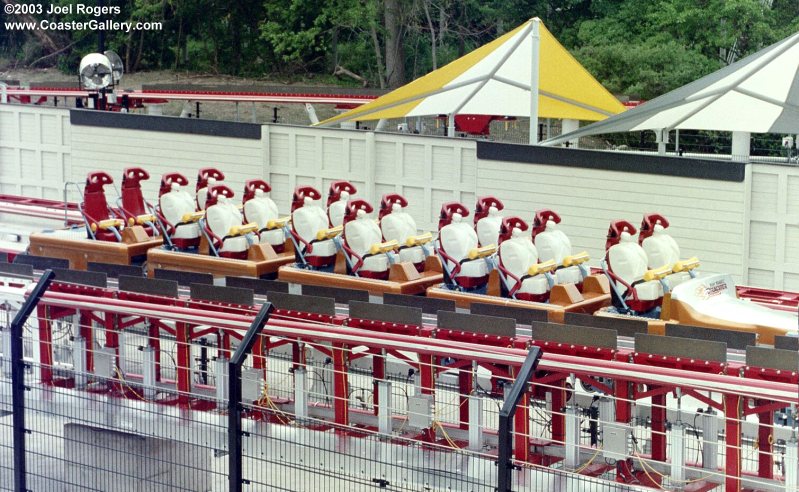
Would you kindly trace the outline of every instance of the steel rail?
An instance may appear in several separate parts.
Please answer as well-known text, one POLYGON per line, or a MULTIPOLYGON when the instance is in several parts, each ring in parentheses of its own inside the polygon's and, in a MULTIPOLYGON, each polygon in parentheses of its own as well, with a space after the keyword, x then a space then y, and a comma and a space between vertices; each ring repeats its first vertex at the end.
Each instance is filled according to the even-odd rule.
MULTIPOLYGON (((127 96, 131 99, 157 99, 203 101, 258 102, 314 103, 327 104, 363 104, 377 98, 377 96, 353 96, 333 95, 329 96, 305 94, 248 94, 187 92, 183 93, 169 92, 155 92, 135 90, 133 91, 121 91, 116 93, 116 97, 127 96)), ((41 97, 88 97, 92 92, 76 89, 7 89, 8 97, 16 96, 41 97)))
MULTIPOLYGON (((745 397, 799 403, 799 396, 794 385, 725 375, 643 365, 630 362, 612 361, 546 353, 539 367, 543 370, 616 378, 634 382, 682 387, 688 386, 696 390, 739 395, 745 397)), ((308 341, 332 341, 353 345, 365 345, 370 347, 412 351, 418 353, 463 358, 487 363, 521 366, 527 352, 521 349, 498 347, 406 335, 383 333, 329 324, 278 319, 271 319, 265 330, 269 335, 290 338, 298 338, 308 341)), ((231 314, 177 306, 159 305, 103 297, 102 301, 90 296, 57 292, 47 292, 40 301, 49 305, 79 309, 96 310, 214 326, 245 332, 255 314, 231 314)))

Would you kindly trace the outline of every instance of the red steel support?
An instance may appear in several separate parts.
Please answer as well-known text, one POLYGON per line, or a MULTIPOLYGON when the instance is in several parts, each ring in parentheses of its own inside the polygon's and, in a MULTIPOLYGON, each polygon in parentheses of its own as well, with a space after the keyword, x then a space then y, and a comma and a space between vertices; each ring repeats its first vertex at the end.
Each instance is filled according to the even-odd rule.
MULTIPOLYGON (((774 415, 773 411, 767 411, 758 414, 759 421, 758 436, 758 477, 772 479, 774 470, 773 449, 773 435, 774 415)), ((765 405, 772 402, 762 400, 757 400, 756 405, 765 405)))
POLYGON ((526 462, 530 461, 530 447, 529 443, 530 427, 530 420, 529 416, 530 408, 530 395, 529 391, 525 391, 519 400, 514 417, 514 426, 513 430, 514 440, 513 448, 515 460, 526 462))
POLYGON ((435 382, 434 357, 429 354, 419 354, 419 361, 421 384, 421 394, 434 394, 435 382))
POLYGON ((265 378, 266 361, 264 355, 265 346, 267 342, 268 338, 260 334, 253 347, 252 354, 252 360, 253 368, 256 369, 262 370, 265 378))
POLYGON ((103 315, 105 335, 105 344, 106 348, 113 348, 115 352, 115 364, 119 363, 120 356, 119 335, 116 322, 118 318, 116 314, 109 312, 105 312, 103 315))
MULTIPOLYGON (((191 390, 191 382, 192 378, 191 363, 190 328, 188 324, 183 322, 179 322, 175 324, 176 338, 176 349, 177 355, 176 360, 177 366, 176 371, 178 395, 178 402, 182 405, 188 405, 189 401, 189 394, 191 390)), ((159 351, 155 353, 159 355, 160 359, 159 351)))
POLYGON ((40 357, 41 364, 40 365, 41 380, 43 384, 48 385, 52 384, 53 378, 52 329, 52 322, 50 318, 50 308, 40 303, 37 307, 37 313, 39 333, 40 357))
POLYGON ((559 387, 552 389, 551 396, 551 439, 556 442, 565 443, 565 416, 564 411, 566 399, 565 381, 562 380, 553 384, 559 387))
POLYGON ((725 492, 739 492, 741 487, 741 421, 742 417, 741 400, 740 396, 733 394, 724 394, 725 416, 725 446, 726 450, 725 469, 725 492))
POLYGON ((632 408, 632 404, 630 400, 630 383, 626 381, 615 381, 614 387, 615 397, 616 422, 628 424, 631 420, 632 408))
POLYGON ((349 400, 348 377, 347 351, 345 345, 334 342, 332 350, 333 360, 334 382, 333 386, 334 392, 334 407, 335 423, 339 425, 345 426, 349 424, 349 400))
POLYGON ((666 461, 666 433, 666 394, 663 393, 652 396, 651 417, 651 456, 653 460, 666 461))

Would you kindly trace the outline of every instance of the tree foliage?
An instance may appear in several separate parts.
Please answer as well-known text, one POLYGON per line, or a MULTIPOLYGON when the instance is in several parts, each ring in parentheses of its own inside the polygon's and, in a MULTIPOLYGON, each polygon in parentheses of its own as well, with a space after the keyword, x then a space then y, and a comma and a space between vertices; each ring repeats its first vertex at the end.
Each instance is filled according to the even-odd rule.
MULTIPOLYGON (((120 7, 120 14, 108 17, 118 21, 162 21, 162 31, 107 32, 106 44, 120 53, 129 70, 171 69, 264 77, 303 78, 344 74, 343 83, 357 83, 356 76, 373 86, 397 86, 443 65, 537 15, 553 33, 611 92, 649 99, 695 79, 799 30, 799 4, 794 0, 512 0, 198 0, 107 0, 106 4, 120 7)), ((57 65, 69 73, 75 70, 81 55, 96 49, 96 33, 84 31, 49 32, 47 41, 32 32, 8 30, 0 23, 0 61, 7 65, 57 65)), ((42 6, 91 3, 84 0, 40 0, 42 6)), ((63 20, 89 20, 72 13, 63 20)))

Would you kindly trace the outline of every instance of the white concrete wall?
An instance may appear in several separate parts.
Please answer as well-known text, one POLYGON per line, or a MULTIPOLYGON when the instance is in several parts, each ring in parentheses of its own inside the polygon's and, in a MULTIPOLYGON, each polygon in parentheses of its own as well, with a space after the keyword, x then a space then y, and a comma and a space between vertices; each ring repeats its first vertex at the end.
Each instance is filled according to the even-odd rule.
POLYGON ((1 104, 0 109, 0 193, 57 199, 63 199, 64 180, 69 180, 71 175, 71 138, 68 109, 44 108, 31 105, 17 105, 1 104))
POLYGON ((748 246, 749 265, 748 263, 749 283, 758 286, 773 286, 774 288, 799 291, 799 168, 795 166, 755 164, 751 166, 751 187, 750 226, 748 246))
POLYGON ((146 168, 153 177, 145 186, 145 196, 154 200, 161 174, 170 171, 184 172, 192 182, 199 167, 216 166, 224 171, 233 190, 240 196, 245 179, 264 176, 274 188, 272 195, 282 210, 288 210, 291 193, 297 184, 313 184, 325 192, 330 180, 349 179, 359 187, 359 195, 376 204, 382 194, 395 191, 405 195, 421 229, 435 230, 439 208, 443 201, 458 200, 473 208, 476 195, 495 194, 507 204, 508 212, 530 220, 537 208, 551 208, 563 216, 563 230, 571 237, 575 250, 586 250, 596 259, 600 258, 609 221, 621 217, 639 225, 643 212, 660 212, 671 220, 671 233, 680 244, 684 256, 699 255, 705 271, 730 272, 740 281, 756 286, 799 290, 799 167, 749 164, 744 183, 710 181, 697 179, 476 159, 476 142, 471 140, 374 133, 351 130, 265 125, 259 140, 70 125, 68 109, 25 105, 0 105, 0 193, 60 199, 65 181, 83 182, 88 171, 106 169, 119 181, 122 168, 135 165, 146 168))
POLYGON ((244 182, 248 179, 263 176, 264 148, 261 140, 253 140, 212 136, 72 125, 72 166, 70 179, 83 183, 87 174, 95 170, 105 170, 113 176, 118 190, 123 169, 135 166, 145 168, 151 175, 151 179, 143 183, 143 195, 150 201, 156 200, 161 176, 168 172, 180 172, 188 177, 192 191, 198 169, 205 167, 216 167, 226 174, 225 183, 240 197, 243 191, 244 182))
POLYGON ((530 222, 536 210, 550 208, 562 217, 561 228, 571 240, 575 252, 586 250, 591 256, 593 265, 598 265, 604 253, 605 238, 611 219, 626 219, 638 228, 645 212, 659 212, 670 221, 670 233, 680 245, 683 257, 699 256, 704 271, 731 273, 741 282, 745 274, 744 265, 745 222, 744 217, 745 185, 740 183, 560 166, 481 160, 478 164, 478 195, 497 195, 506 205, 506 215, 518 215, 530 222))
POLYGON ((267 149, 264 173, 273 188, 272 196, 281 210, 288 210, 292 191, 297 185, 306 184, 316 186, 324 195, 331 181, 343 179, 351 181, 358 189, 358 195, 378 207, 382 194, 394 192, 400 193, 409 200, 409 213, 414 215, 420 228, 435 231, 440 204, 445 201, 460 200, 472 205, 475 200, 476 174, 476 142, 467 140, 452 140, 434 137, 374 133, 355 130, 329 129, 271 125, 264 125, 263 132, 267 149))

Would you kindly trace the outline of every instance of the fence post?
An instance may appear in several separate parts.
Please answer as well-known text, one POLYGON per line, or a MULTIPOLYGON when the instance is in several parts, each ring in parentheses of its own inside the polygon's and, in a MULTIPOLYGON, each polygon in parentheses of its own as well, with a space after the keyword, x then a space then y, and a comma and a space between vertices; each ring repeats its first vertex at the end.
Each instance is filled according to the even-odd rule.
POLYGON ((37 284, 18 312, 11 324, 10 330, 11 334, 12 393, 14 464, 14 483, 16 492, 27 492, 26 477, 26 455, 25 440, 26 436, 25 419, 25 372, 26 366, 24 360, 23 337, 24 326, 30 315, 36 307, 41 297, 49 286, 54 276, 53 270, 46 270, 40 278, 37 284))
POLYGON ((512 460, 512 424, 519 400, 527 389, 527 385, 532 379, 533 374, 540 360, 542 354, 539 347, 534 346, 529 349, 528 355, 523 363, 518 374, 509 391, 499 414, 498 445, 498 461, 497 490, 501 492, 511 492, 512 474, 513 465, 512 460))
POLYGON ((228 380, 228 442, 229 464, 229 492, 241 492, 243 483, 242 460, 241 387, 241 368, 248 354, 256 342, 274 307, 268 302, 263 305, 251 324, 237 349, 229 361, 228 380))

